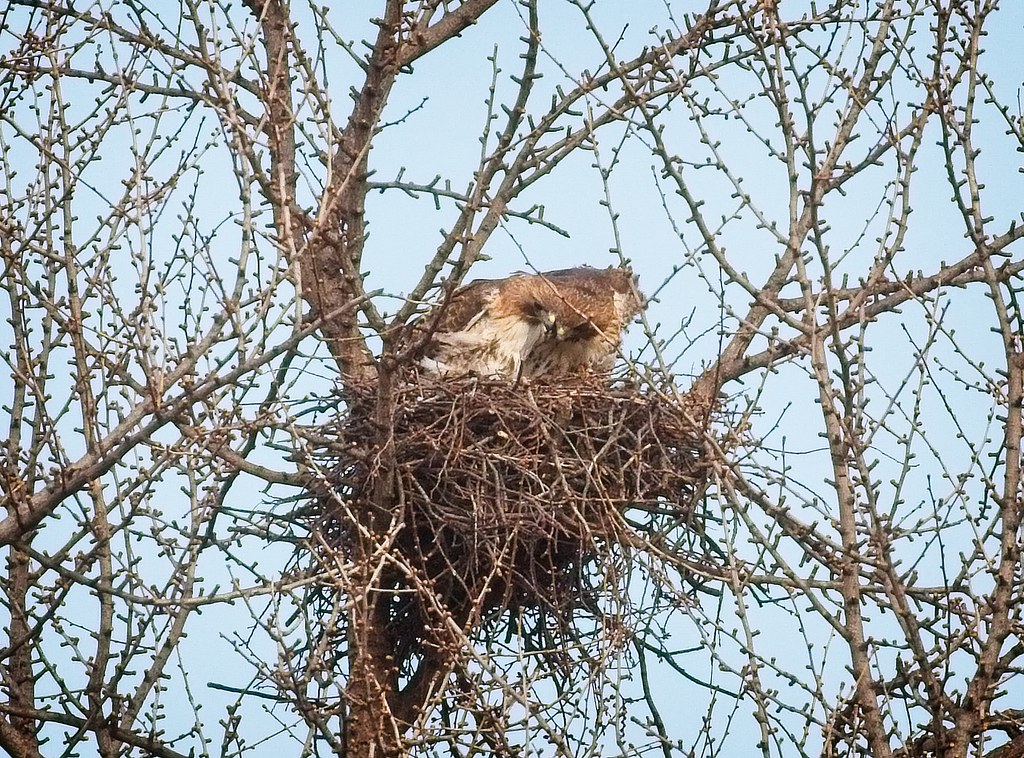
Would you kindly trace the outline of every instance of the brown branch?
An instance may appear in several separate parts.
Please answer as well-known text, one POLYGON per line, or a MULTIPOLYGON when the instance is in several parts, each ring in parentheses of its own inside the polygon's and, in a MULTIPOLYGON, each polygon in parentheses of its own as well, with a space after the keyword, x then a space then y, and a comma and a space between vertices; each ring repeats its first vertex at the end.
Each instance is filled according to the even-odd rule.
MULTIPOLYGON (((841 330, 895 311, 906 302, 924 297, 929 293, 944 287, 962 287, 968 284, 986 281, 987 277, 980 265, 985 256, 992 253, 991 247, 986 251, 975 251, 956 263, 948 265, 930 275, 894 282, 883 280, 870 287, 827 291, 836 299, 863 303, 859 309, 846 309, 835 318, 834 326, 841 330)), ((791 339, 775 341, 770 347, 760 352, 727 360, 721 357, 714 367, 716 380, 724 384, 759 369, 768 367, 788 357, 806 353, 809 349, 807 335, 801 334, 791 339)), ((1024 272, 1024 261, 1008 262, 996 270, 996 278, 1001 282, 1007 282, 1024 272)), ((1001 239, 1000 249, 1011 241, 1024 237, 1024 226, 1016 226, 1001 239)), ((778 300, 778 307, 790 312, 802 310, 806 304, 797 304, 797 298, 778 300)))
MULTIPOLYGON (((876 81, 876 73, 888 50, 886 42, 894 16, 892 2, 886 2, 878 12, 879 27, 872 40, 871 52, 866 57, 859 82, 851 87, 846 107, 827 152, 814 168, 809 187, 804 193, 798 190, 794 154, 788 160, 792 215, 786 248, 774 269, 759 289, 754 303, 716 362, 696 380, 692 390, 711 398, 730 377, 724 369, 740 364, 763 323, 770 316, 781 289, 788 283, 806 238, 817 223, 817 214, 826 195, 841 186, 851 174, 833 175, 850 141, 864 109, 873 99, 873 92, 885 82, 876 81), (798 195, 802 206, 797 213, 796 200, 798 195)), ((725 266, 728 262, 724 254, 713 241, 715 236, 704 222, 699 203, 690 193, 671 157, 671 153, 665 149, 653 120, 649 120, 648 129, 657 141, 666 172, 674 179, 689 204, 692 215, 715 258, 725 266)), ((783 113, 783 124, 789 120, 788 114, 783 113)))
POLYGON ((999 508, 1002 525, 1000 532, 1000 558, 995 574, 995 586, 988 599, 987 637, 981 647, 977 670, 969 685, 957 723, 958 728, 972 736, 981 730, 998 682, 1006 667, 1000 659, 1004 643, 1014 630, 1013 616, 1018 612, 1012 599, 1019 590, 1018 574, 1021 560, 1020 530, 1022 524, 1021 459, 1024 424, 1021 407, 1024 402, 1024 352, 1020 344, 1020 335, 1016 334, 1008 319, 1006 306, 993 275, 991 290, 1004 339, 1007 364, 1006 390, 1007 394, 1003 446, 1005 457, 1002 494, 999 498, 999 508))
MULTIPOLYGON (((18 708, 6 703, 0 703, 0 713, 6 714, 10 717, 28 718, 34 721, 60 724, 84 731, 93 731, 98 727, 90 725, 86 719, 64 713, 58 713, 47 710, 18 708)), ((155 738, 143 736, 139 733, 107 724, 102 724, 101 728, 106 731, 114 738, 125 744, 144 750, 156 758, 186 758, 185 754, 173 750, 155 738)), ((15 754, 14 758, 26 758, 38 756, 39 752, 31 752, 15 754)), ((5 731, 4 720, 0 719, 0 739, 5 731)), ((18 742, 13 743, 16 747, 18 742)))
MULTIPOLYGON (((536 0, 530 0, 528 8, 530 29, 522 73, 517 81, 519 85, 515 102, 508 111, 506 122, 493 152, 481 164, 475 173, 475 181, 451 230, 424 269, 423 275, 411 291, 404 306, 397 312, 392 322, 394 326, 404 325, 416 310, 417 304, 436 283, 437 278, 459 243, 464 248, 444 286, 444 298, 449 297, 462 281, 477 257, 490 232, 504 215, 510 200, 507 186, 504 194, 500 189, 491 200, 487 196, 492 183, 499 172, 505 171, 506 176, 518 175, 521 158, 510 167, 505 165, 512 148, 515 136, 526 115, 526 107, 536 79, 536 68, 540 39, 536 0), (480 209, 485 209, 485 217, 475 234, 471 232, 473 219, 480 209)), ((495 98, 493 81, 490 98, 495 98)), ((509 188, 515 183, 506 181, 509 188)))
MULTIPOLYGON (((10 616, 8 657, 3 668, 3 680, 11 707, 22 711, 34 708, 36 700, 35 683, 32 666, 33 648, 33 632, 31 628, 26 601, 31 584, 29 558, 26 549, 17 545, 11 545, 7 563, 8 582, 5 588, 10 616)), ((7 721, 0 719, 0 745, 9 750, 14 758, 25 758, 38 755, 37 722, 32 718, 13 712, 7 721)))
POLYGON ((399 66, 406 66, 451 39, 458 36, 469 27, 477 22, 486 11, 496 4, 498 0, 464 0, 458 8, 444 14, 440 20, 424 29, 414 27, 409 36, 408 42, 402 46, 397 59, 399 66))
MULTIPOLYGON (((375 97, 389 91, 388 68, 375 58, 337 154, 336 169, 323 195, 318 216, 313 221, 298 204, 296 195, 297 177, 294 112, 292 103, 290 53, 292 27, 286 6, 277 0, 251 0, 249 7, 260 20, 267 57, 267 81, 265 99, 268 115, 266 129, 270 145, 271 167, 269 186, 264 186, 273 209, 279 244, 283 247, 287 258, 299 271, 298 291, 312 308, 312 320, 322 320, 321 332, 344 377, 364 377, 373 373, 373 359, 357 324, 357 314, 345 306, 358 301, 363 309, 371 309, 358 274, 359 252, 363 243, 361 194, 365 194, 365 159, 374 120, 365 114, 381 104, 375 97), (323 318, 324 314, 339 314, 332 318, 323 318)), ((378 43, 393 39, 399 3, 391 2, 389 8, 390 23, 382 23, 378 43)))
MULTIPOLYGON (((0 480, 3 495, 10 514, 0 522, 0 545, 11 544, 36 527, 66 498, 82 490, 89 482, 99 478, 122 460, 127 453, 197 403, 212 395, 217 389, 227 386, 293 348, 315 330, 317 323, 313 322, 280 344, 259 354, 222 376, 213 373, 200 383, 186 386, 178 397, 169 398, 148 396, 137 404, 97 445, 98 452, 84 455, 74 462, 66 464, 50 484, 35 494, 28 494, 18 480, 8 481, 0 480)), ((224 320, 218 316, 218 322, 207 336, 189 352, 188 357, 165 376, 164 391, 168 392, 190 373, 197 360, 206 354, 215 341, 224 320)))

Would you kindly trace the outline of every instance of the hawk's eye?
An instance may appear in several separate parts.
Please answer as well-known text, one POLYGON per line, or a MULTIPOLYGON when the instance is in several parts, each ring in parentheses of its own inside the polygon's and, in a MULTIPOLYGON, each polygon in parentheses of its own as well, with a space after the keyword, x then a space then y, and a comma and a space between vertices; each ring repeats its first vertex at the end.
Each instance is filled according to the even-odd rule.
POLYGON ((553 317, 539 301, 535 300, 530 300, 526 306, 525 313, 528 317, 532 318, 538 321, 545 322, 551 320, 553 317))

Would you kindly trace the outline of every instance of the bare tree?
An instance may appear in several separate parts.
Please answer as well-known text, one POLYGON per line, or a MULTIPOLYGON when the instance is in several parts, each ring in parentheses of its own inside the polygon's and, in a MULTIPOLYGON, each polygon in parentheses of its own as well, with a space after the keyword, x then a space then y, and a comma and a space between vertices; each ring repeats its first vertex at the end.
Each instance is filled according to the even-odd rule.
MULTIPOLYGON (((1024 756, 1021 437, 1024 360, 1020 306, 1024 123, 1020 109, 1019 8, 996 0, 837 0, 816 4, 714 0, 698 13, 683 3, 383 0, 371 20, 364 9, 267 0, 182 2, 173 14, 137 3, 12 1, 0 16, 0 242, 3 259, 4 442, 0 541, 7 547, 0 745, 13 756, 150 754, 529 755, 727 755, 1024 756), (555 267, 565 259, 602 265, 631 262, 652 300, 622 359, 661 403, 722 409, 700 440, 706 489, 689 521, 668 507, 618 508, 573 571, 586 590, 568 618, 527 602, 487 617, 480 602, 456 608, 399 552, 393 468, 359 499, 331 495, 340 478, 329 437, 357 401, 374 429, 392 430, 410 390, 402 376, 416 356, 407 326, 476 272, 555 267), (389 624, 405 593, 415 593, 434 641, 399 661, 389 624), (333 496, 344 548, 316 515, 333 496)), ((524 388, 496 388, 502 404, 531 403, 524 388)), ((392 432, 372 455, 385 469, 398 442, 392 432)))

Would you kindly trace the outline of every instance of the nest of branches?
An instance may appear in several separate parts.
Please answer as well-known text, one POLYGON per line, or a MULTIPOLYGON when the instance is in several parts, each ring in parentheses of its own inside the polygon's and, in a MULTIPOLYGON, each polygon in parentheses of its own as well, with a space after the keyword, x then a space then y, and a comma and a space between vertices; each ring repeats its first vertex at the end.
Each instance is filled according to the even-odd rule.
POLYGON ((380 383, 349 388, 346 415, 331 428, 329 480, 318 496, 318 542, 334 564, 339 550, 351 557, 369 522, 378 536, 387 534, 390 561, 380 572, 379 610, 399 661, 441 645, 442 629, 452 620, 466 630, 520 607, 556 612, 562 619, 588 600, 584 567, 610 546, 635 538, 624 516, 629 510, 648 509, 686 523, 707 480, 706 432, 714 411, 709 402, 591 376, 518 385, 470 377, 441 380, 410 372, 384 390, 380 383))

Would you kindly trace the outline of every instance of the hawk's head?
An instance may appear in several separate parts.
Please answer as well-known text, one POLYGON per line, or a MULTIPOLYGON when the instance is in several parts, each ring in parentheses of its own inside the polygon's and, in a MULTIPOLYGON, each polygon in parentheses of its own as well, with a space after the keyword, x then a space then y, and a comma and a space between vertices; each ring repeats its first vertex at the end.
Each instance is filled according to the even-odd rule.
POLYGON ((562 293, 552 290, 542 285, 527 297, 517 303, 520 317, 529 323, 543 328, 543 339, 557 341, 580 341, 598 337, 602 332, 601 325, 597 324, 576 305, 568 301, 562 293))
POLYGON ((561 313, 551 313, 551 325, 547 331, 548 336, 557 341, 580 341, 594 339, 602 333, 598 326, 590 319, 570 310, 563 308, 561 313))
POLYGON ((532 324, 542 327, 546 336, 552 336, 557 328, 558 316, 553 303, 547 302, 545 298, 534 295, 527 295, 519 300, 515 305, 519 315, 522 319, 532 324))

